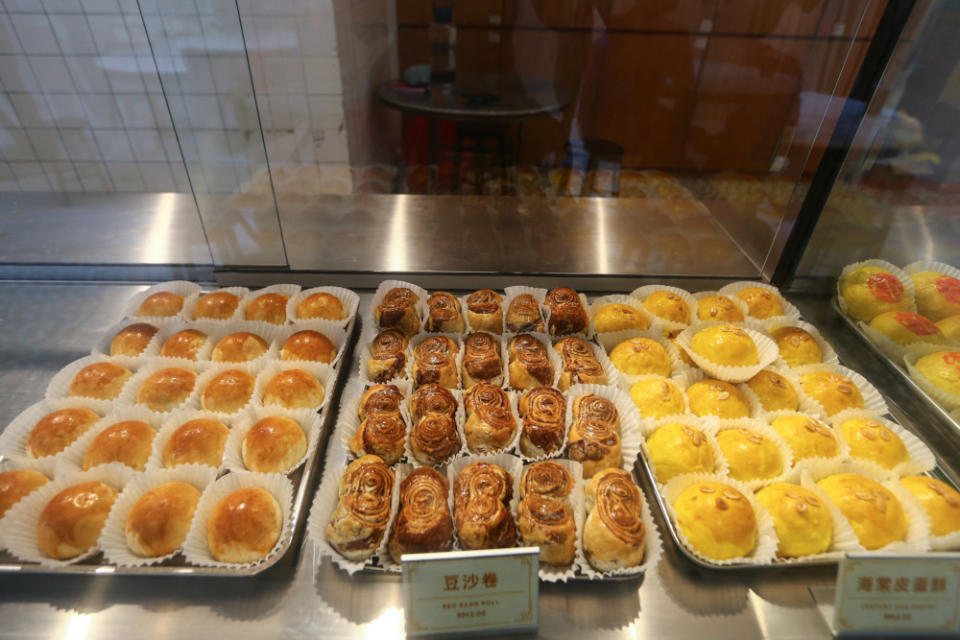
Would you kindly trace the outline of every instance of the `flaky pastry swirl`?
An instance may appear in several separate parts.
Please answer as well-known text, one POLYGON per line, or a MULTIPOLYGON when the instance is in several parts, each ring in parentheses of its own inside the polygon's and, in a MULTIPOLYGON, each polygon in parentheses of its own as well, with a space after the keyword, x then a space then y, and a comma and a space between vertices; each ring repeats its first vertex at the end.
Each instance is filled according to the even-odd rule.
POLYGON ((554 373, 552 365, 549 360, 546 348, 539 340, 528 334, 522 334, 512 337, 508 346, 508 356, 511 363, 517 361, 526 369, 529 374, 541 384, 548 385, 552 382, 554 373))
POLYGON ((406 425, 398 412, 389 414, 377 414, 369 415, 359 426, 350 443, 351 449, 355 455, 373 454, 381 457, 388 466, 395 463, 402 457, 404 450, 403 444, 406 436, 406 425))
POLYGON ((462 545, 465 549, 501 548, 512 546, 516 543, 516 528, 508 506, 512 491, 512 478, 508 472, 495 465, 483 462, 476 462, 463 469, 457 477, 454 484, 455 518, 457 531, 462 545))
POLYGON ((621 470, 615 473, 607 473, 601 477, 597 485, 595 507, 604 525, 618 538, 626 544, 636 546, 643 543, 645 535, 645 527, 642 520, 642 499, 639 488, 631 481, 628 472, 621 470))
POLYGON ((421 467, 411 472, 400 485, 400 508, 391 534, 390 553, 398 563, 403 553, 412 553, 450 550, 453 540, 453 524, 447 501, 448 485, 446 478, 434 469, 427 467, 421 467))
POLYGON ((572 381, 579 383, 584 376, 593 377, 605 375, 604 369, 588 344, 579 338, 566 338, 557 343, 560 348, 561 357, 563 362, 563 369, 571 374, 572 381))
POLYGON ((479 314, 495 314, 500 308, 502 297, 496 292, 489 289, 484 289, 476 291, 468 296, 467 301, 468 308, 471 312, 479 314))
POLYGON ((522 423, 522 440, 521 447, 526 448, 528 442, 541 451, 524 451, 525 454, 533 456, 552 453, 560 450, 563 446, 566 428, 565 424, 566 402, 562 394, 556 389, 541 387, 527 392, 521 400, 520 411, 523 416, 522 423))
POLYGON ((469 334, 465 341, 463 360, 463 369, 475 380, 491 380, 502 374, 502 362, 500 352, 500 345, 492 335, 481 332, 469 334))
POLYGON ((361 420, 365 419, 368 415, 379 414, 399 413, 403 398, 403 394, 396 385, 391 385, 377 384, 365 391, 358 408, 358 415, 361 420))
POLYGON ((571 427, 568 443, 569 454, 570 458, 581 462, 602 460, 609 455, 611 450, 620 448, 620 438, 618 433, 612 429, 609 424, 596 420, 587 420, 574 423, 571 427))
POLYGON ((407 337, 398 330, 389 329, 381 332, 376 335, 370 346, 370 358, 374 361, 391 362, 385 369, 382 365, 377 367, 378 372, 375 376, 375 381, 384 382, 397 376, 404 368, 406 364, 406 357, 405 350, 407 346, 407 337))
POLYGON ((326 529, 326 538, 337 551, 352 559, 367 557, 375 551, 386 529, 390 516, 394 474, 377 456, 365 456, 349 465, 341 480, 338 491, 339 500, 326 529))
POLYGON ((586 333, 588 317, 581 300, 576 291, 568 287, 558 287, 547 293, 544 304, 550 309, 549 330, 551 335, 564 335, 572 333, 586 333))
POLYGON ((461 449, 461 441, 453 416, 442 414, 431 413, 423 416, 415 424, 410 434, 411 446, 415 457, 424 464, 435 464, 446 461, 461 449))
POLYGON ((522 476, 520 492, 522 496, 536 495, 548 498, 563 500, 567 499, 573 490, 574 481, 572 476, 566 468, 556 462, 546 461, 531 463, 522 476))
POLYGON ((432 293, 427 301, 428 309, 428 316, 425 329, 430 332, 444 331, 446 324, 451 323, 456 325, 456 330, 463 331, 463 325, 459 300, 451 293, 444 291, 440 291, 432 293))
POLYGON ((465 392, 464 397, 465 408, 468 414, 472 414, 480 406, 508 408, 509 402, 507 395, 501 388, 488 383, 478 383, 465 392))
POLYGON ((609 425, 614 430, 619 432, 619 414, 614 403, 608 399, 595 394, 584 394, 574 400, 572 408, 574 422, 593 420, 599 421, 609 425))
POLYGON ((507 331, 514 333, 518 333, 526 331, 542 332, 544 328, 538 301, 530 294, 520 294, 512 299, 507 312, 506 321, 507 331))
POLYGON ((427 414, 437 414, 446 415, 451 417, 456 414, 457 402, 453 394, 447 389, 435 383, 422 385, 412 394, 410 406, 414 420, 418 421, 427 414))

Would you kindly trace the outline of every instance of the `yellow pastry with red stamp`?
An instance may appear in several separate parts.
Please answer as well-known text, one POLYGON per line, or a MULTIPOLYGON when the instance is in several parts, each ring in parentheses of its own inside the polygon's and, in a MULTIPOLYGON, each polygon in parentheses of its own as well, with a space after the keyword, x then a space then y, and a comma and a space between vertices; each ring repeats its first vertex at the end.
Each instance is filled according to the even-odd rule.
POLYGON ((931 270, 927 270, 910 274, 915 290, 915 300, 919 312, 933 321, 937 321, 950 316, 960 314, 960 279, 947 274, 931 270))
POLYGON ((881 313, 892 311, 909 311, 912 301, 908 298, 904 285, 897 276, 885 269, 875 266, 863 266, 846 275, 840 283, 839 291, 847 309, 847 313, 856 319, 868 322, 881 313))

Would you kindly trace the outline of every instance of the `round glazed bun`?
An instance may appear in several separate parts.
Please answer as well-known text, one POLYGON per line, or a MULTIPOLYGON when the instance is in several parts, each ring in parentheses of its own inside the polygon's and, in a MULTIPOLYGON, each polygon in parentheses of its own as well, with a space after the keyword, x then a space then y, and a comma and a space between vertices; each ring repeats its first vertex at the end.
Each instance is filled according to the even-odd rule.
POLYGON ((124 385, 133 374, 130 370, 123 366, 110 362, 97 362, 82 368, 74 377, 69 387, 69 396, 90 397, 105 400, 111 400, 118 397, 124 385))
POLYGON ((811 416, 799 415, 780 416, 772 421, 771 427, 779 433, 791 447, 795 461, 815 457, 831 458, 839 455, 839 445, 835 434, 832 429, 824 425, 811 416))
POLYGON ((282 325, 286 322, 286 308, 289 297, 278 293, 267 293, 259 296, 252 301, 245 309, 245 316, 246 320, 268 322, 266 323, 282 325))
POLYGON ((936 344, 947 344, 947 339, 936 325, 927 318, 921 315, 909 312, 892 311, 879 314, 870 321, 869 326, 896 343, 903 346, 917 343, 936 344))
POLYGON ((795 484, 785 483, 774 483, 756 492, 757 501, 771 514, 779 541, 778 552, 779 557, 797 558, 826 552, 832 543, 833 531, 832 519, 828 507, 811 491, 795 484))
POLYGON ((263 393, 263 405, 279 405, 289 409, 317 408, 322 404, 325 393, 324 387, 316 377, 306 371, 298 369, 289 369, 278 373, 265 385, 263 393))
POLYGON ((193 319, 196 320, 205 318, 225 320, 233 317, 239 305, 240 300, 237 296, 229 292, 223 291, 218 291, 202 296, 197 302, 193 310, 193 319))
POLYGON ((960 315, 953 315, 936 322, 937 326, 948 339, 954 342, 960 342, 960 315))
POLYGON ((137 420, 128 420, 115 423, 102 431, 93 439, 82 460, 82 469, 86 471, 95 466, 112 462, 120 462, 138 471, 143 471, 151 452, 152 441, 157 432, 148 424, 137 420))
POLYGON ((187 535, 193 515, 201 494, 193 485, 182 482, 168 482, 159 485, 144 493, 133 506, 127 516, 125 524, 125 533, 127 545, 134 554, 143 557, 158 557, 173 553, 181 546, 187 535))
POLYGON ((637 375, 652 374, 666 377, 670 375, 671 366, 668 354, 664 347, 655 340, 643 337, 634 337, 617 344, 610 353, 611 361, 617 369, 629 375, 637 375))
POLYGON ((207 339, 207 335, 200 331, 193 329, 186 329, 170 336, 163 344, 160 351, 160 355, 164 357, 179 358, 183 358, 191 360, 197 360, 197 354, 207 339))
POLYGON ((299 424, 293 420, 282 416, 272 416, 260 420, 254 424, 244 437, 242 444, 242 457, 246 468, 252 471, 264 473, 285 473, 304 457, 307 450, 307 438, 299 424))
POLYGON ((888 311, 908 311, 912 302, 906 296, 903 284, 895 275, 884 269, 873 266, 864 266, 849 273, 840 283, 840 294, 846 304, 848 314, 856 319, 868 322, 881 313, 888 311))
POLYGON ((901 504, 895 495, 878 482, 857 474, 843 473, 824 478, 817 483, 848 520, 861 544, 868 550, 878 549, 905 539, 908 531, 908 521, 901 504))
POLYGON ((723 560, 748 556, 755 547, 757 535, 757 519, 752 507, 744 495, 729 485, 717 482, 702 482, 693 484, 682 491, 673 504, 679 528, 694 549, 708 558, 723 560))
POLYGON ((650 325, 648 318, 635 308, 619 303, 612 303, 601 307, 595 314, 593 319, 595 330, 599 333, 611 332, 631 329, 646 330, 650 325))
POLYGON ((699 417, 713 415, 722 418, 742 418, 749 417, 750 410, 747 399, 737 387, 727 382, 713 379, 708 379, 694 383, 686 391, 691 411, 699 417))
POLYGON ((856 408, 860 409, 864 408, 864 400, 859 390, 853 381, 845 376, 827 371, 820 371, 804 374, 801 380, 803 391, 821 405, 828 417, 847 409, 856 408))
POLYGON ((734 301, 727 297, 722 295, 710 295, 700 299, 697 308, 697 315, 700 320, 705 321, 743 322, 745 319, 741 309, 734 301))
POLYGON ((25 469, 23 470, 12 470, 0 473, 0 519, 4 516, 7 510, 20 500, 48 482, 48 478, 43 474, 35 470, 25 469))
POLYGON ((283 525, 283 516, 279 505, 272 495, 264 489, 256 488, 244 488, 235 491, 226 496, 216 504, 206 524, 206 534, 208 546, 212 554, 218 561, 228 563, 241 563, 254 562, 265 557, 279 540, 283 525))
POLYGON ((765 411, 789 410, 794 411, 799 408, 799 396, 791 383, 783 376, 766 368, 745 383, 759 399, 761 405, 765 411))
POLYGON ((223 337, 214 347, 211 354, 211 360, 217 362, 246 362, 257 358, 266 353, 269 348, 268 344, 258 335, 247 332, 236 332, 223 337))
POLYGON ((337 297, 332 294, 324 292, 318 292, 310 295, 303 299, 300 303, 297 310, 297 317, 301 319, 317 318, 331 320, 341 320, 346 318, 346 313, 342 303, 337 297))
POLYGON ((931 526, 930 531, 933 536, 943 536, 960 530, 960 494, 949 485, 937 479, 923 476, 908 476, 900 479, 901 484, 909 490, 917 499, 929 517, 931 526))
POLYGON ((650 377, 641 380, 632 385, 630 391, 631 399, 640 411, 642 418, 658 418, 685 413, 685 405, 683 392, 673 381, 663 378, 650 377))
POLYGON ((144 299, 139 308, 137 315, 141 317, 169 317, 177 315, 181 311, 184 304, 184 298, 177 294, 170 292, 159 292, 151 295, 144 299))
POLYGON ((960 314, 960 279, 935 271, 922 271, 909 275, 914 283, 916 303, 919 313, 935 321, 954 315, 960 314))
POLYGON ((745 428, 721 430, 715 438, 728 464, 730 477, 743 481, 774 478, 784 471, 781 451, 773 441, 759 433, 745 428))
POLYGON ((935 387, 948 393, 960 394, 960 351, 942 351, 924 356, 916 362, 915 367, 919 373, 935 387))
POLYGON ((321 333, 313 330, 304 330, 293 334, 283 344, 280 355, 281 360, 290 361, 297 360, 332 363, 336 355, 336 350, 331 340, 321 333))
POLYGON ((151 340, 158 330, 155 326, 145 323, 134 323, 120 330, 113 338, 110 345, 110 356, 129 356, 133 357, 138 356, 144 351, 151 340))
POLYGON ((691 426, 680 423, 668 423, 657 428, 647 439, 646 445, 655 469, 657 481, 665 483, 675 476, 687 473, 710 473, 714 471, 714 460, 712 451, 703 432, 691 426))
POLYGON ((163 457, 163 467, 172 468, 182 464, 194 463, 214 467, 219 467, 223 458, 224 449, 229 433, 229 428, 218 420, 207 418, 198 418, 184 423, 173 432, 165 445, 162 453, 163 457))
POLYGON ((768 290, 762 287, 748 287, 741 290, 736 293, 737 297, 746 303, 748 307, 748 314, 752 317, 760 319, 766 319, 776 316, 783 315, 783 306, 779 296, 768 290))
POLYGON ((101 482, 85 482, 65 489, 52 498, 40 514, 37 525, 37 539, 39 547, 48 556, 55 559, 64 560, 79 556, 95 545, 112 506, 118 494, 117 490, 101 482))
POLYGON ((769 333, 778 346, 781 358, 791 367, 797 367, 812 364, 818 364, 822 362, 823 355, 821 347, 810 333, 798 327, 790 326, 783 326, 773 330, 769 333))
POLYGON ((702 329, 693 335, 691 342, 691 347, 693 351, 714 363, 726 366, 751 366, 759 363, 759 352, 756 344, 749 334, 741 328, 734 325, 714 325, 702 329))
POLYGON ((224 413, 233 413, 243 408, 248 402, 253 393, 255 382, 254 376, 243 370, 232 369, 221 372, 208 382, 202 392, 202 405, 206 410, 224 413))
POLYGON ((643 303, 644 308, 659 318, 674 322, 685 324, 689 324, 691 318, 690 310, 683 298, 672 292, 665 290, 657 290, 645 299, 643 303))
POLYGON ((190 396, 196 384, 197 375, 194 371, 178 367, 171 367, 158 370, 147 377, 141 385, 137 394, 137 403, 145 406, 151 410, 161 412, 171 411, 182 405, 190 396))
POLYGON ((68 408, 55 411, 41 418, 35 425, 28 436, 26 443, 26 450, 28 455, 33 458, 39 458, 57 454, 62 451, 90 429, 101 417, 90 409, 82 408, 68 408))
POLYGON ((845 421, 839 427, 840 433, 849 448, 851 457, 870 460, 886 469, 891 469, 900 464, 909 460, 909 454, 899 436, 883 424, 875 420, 867 418, 858 418, 845 421))

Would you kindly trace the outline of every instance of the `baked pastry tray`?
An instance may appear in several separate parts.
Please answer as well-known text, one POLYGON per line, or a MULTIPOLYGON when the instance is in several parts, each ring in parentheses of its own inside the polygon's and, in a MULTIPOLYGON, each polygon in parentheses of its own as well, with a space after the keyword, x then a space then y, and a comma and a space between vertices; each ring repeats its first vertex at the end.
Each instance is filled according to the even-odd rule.
POLYGON ((244 577, 257 575, 277 566, 295 566, 317 480, 319 462, 325 454, 326 446, 335 423, 339 398, 348 377, 354 346, 357 341, 358 322, 355 314, 346 327, 346 340, 342 356, 334 367, 336 372, 331 397, 325 408, 321 410, 321 429, 318 445, 303 466, 288 476, 295 488, 292 510, 291 534, 276 553, 262 563, 235 569, 222 567, 206 567, 189 564, 181 553, 156 565, 133 567, 122 567, 107 563, 102 552, 76 563, 55 568, 45 567, 37 563, 23 562, 5 550, 0 550, 0 574, 15 574, 131 575, 216 577, 244 577))

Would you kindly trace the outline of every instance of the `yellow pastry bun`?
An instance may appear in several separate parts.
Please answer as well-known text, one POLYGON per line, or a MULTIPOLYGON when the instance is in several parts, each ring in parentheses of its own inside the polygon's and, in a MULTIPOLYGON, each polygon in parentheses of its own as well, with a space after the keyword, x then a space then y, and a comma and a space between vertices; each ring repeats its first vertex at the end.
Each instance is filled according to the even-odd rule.
POLYGON ((801 385, 804 392, 820 404, 829 417, 843 410, 854 408, 860 409, 864 408, 864 400, 855 383, 849 378, 840 374, 827 371, 818 371, 805 374, 801 379, 801 385))
POLYGON ((678 294, 665 290, 656 290, 644 300, 643 305, 645 309, 659 318, 673 322, 685 324, 689 324, 691 320, 691 315, 690 310, 685 300, 678 294))
POLYGON ((766 368, 745 383, 757 397, 765 411, 789 410, 794 411, 799 408, 799 396, 791 383, 783 376, 766 368))
POLYGON ((240 303, 238 296, 226 291, 218 291, 202 296, 196 303, 193 310, 193 319, 195 320, 207 318, 224 320, 233 317, 240 303))
POLYGON ((145 492, 134 504, 128 514, 125 523, 125 537, 128 546, 133 553, 142 557, 158 557, 173 553, 180 547, 186 538, 201 492, 192 485, 184 482, 168 482, 159 485, 145 492))
POLYGON ((955 342, 960 342, 960 315, 955 315, 941 319, 935 323, 948 340, 955 342))
POLYGON ((759 433, 745 428, 737 428, 720 431, 715 438, 728 464, 730 477, 743 481, 772 478, 781 474, 784 469, 782 454, 775 442, 759 433))
POLYGON ((318 292, 308 296, 301 301, 297 309, 297 317, 301 319, 317 318, 336 321, 345 319, 347 315, 342 303, 338 297, 326 292, 318 292))
POLYGON ((141 385, 137 393, 137 403, 145 406, 151 410, 161 412, 170 411, 182 405, 190 396, 196 383, 197 375, 194 371, 178 367, 167 367, 159 370, 149 375, 141 385))
POLYGON ((703 482, 693 484, 682 491, 673 504, 678 526, 690 545, 701 554, 716 561, 748 556, 754 549, 757 537, 757 519, 753 509, 745 496, 732 486, 718 482, 703 482))
POLYGON ((839 455, 839 445, 836 435, 832 429, 809 416, 795 414, 776 418, 771 423, 771 427, 781 435, 788 443, 793 453, 794 461, 815 457, 831 458, 839 455))
POLYGON ((886 469, 890 469, 910 459, 909 454, 900 437, 881 422, 867 418, 855 418, 843 422, 838 428, 841 436, 849 448, 851 457, 870 460, 886 469))
POLYGON ((293 420, 282 416, 271 416, 257 421, 246 434, 242 442, 242 458, 248 470, 264 473, 286 473, 307 453, 307 438, 299 424, 293 420))
POLYGON ((797 367, 806 365, 822 363, 823 359, 822 349, 814 337, 808 332, 798 327, 790 326, 783 326, 771 331, 770 334, 777 345, 781 357, 789 367, 797 367))
POLYGON ((650 325, 649 319, 637 309, 621 303, 612 303, 599 308, 593 318, 594 326, 597 333, 604 333, 632 329, 647 330, 650 325))
POLYGON ((103 483, 94 481, 83 483, 66 488, 51 499, 43 509, 37 523, 37 541, 40 548, 45 555, 58 560, 65 560, 79 556, 95 545, 115 500, 119 494, 117 490, 103 483))
POLYGON ((935 271, 921 271, 909 275, 914 283, 916 305, 920 314, 932 320, 937 321, 960 313, 960 279, 935 271))
POLYGON ((905 540, 908 530, 908 521, 901 504, 894 494, 878 482, 857 474, 849 473, 842 473, 823 478, 817 484, 828 496, 850 523, 860 543, 868 550, 879 549, 892 543, 905 540))
POLYGON ((69 391, 69 396, 90 397, 105 400, 112 400, 118 397, 127 380, 133 375, 132 371, 121 365, 110 362, 97 362, 84 367, 75 375, 70 384, 69 391))
POLYGON ((132 357, 139 356, 146 348, 153 337, 158 331, 157 327, 147 323, 134 323, 118 331, 110 342, 110 356, 128 356, 132 357))
POLYGON ((2 518, 8 509, 35 490, 49 482, 48 478, 43 474, 34 470, 24 469, 22 470, 12 470, 0 473, 0 518, 2 518))
POLYGON ((632 385, 630 391, 631 398, 644 418, 657 418, 685 413, 684 393, 674 382, 665 378, 650 377, 641 380, 632 385))
POLYGON ((263 392, 263 405, 279 405, 289 409, 317 408, 322 404, 325 394, 324 387, 316 377, 309 372, 299 369, 290 369, 277 373, 265 386, 263 392))
POLYGON ((256 561, 266 556, 279 540, 283 525, 283 514, 275 498, 266 490, 259 488, 243 488, 230 493, 219 501, 212 510, 205 527, 208 547, 211 553, 218 561, 228 563, 243 563, 256 561))
POLYGON ((152 448, 152 444, 156 431, 148 423, 137 420, 127 420, 112 424, 97 435, 90 444, 82 460, 82 469, 86 471, 96 466, 113 462, 120 462, 138 471, 144 470, 152 448))
POLYGON ((246 320, 266 322, 272 324, 284 324, 287 318, 286 313, 286 309, 289 298, 285 295, 277 293, 267 293, 259 296, 250 302, 246 308, 244 314, 246 320))
POLYGON ((624 341, 615 346, 610 353, 610 360, 618 370, 629 375, 637 375, 652 374, 669 377, 671 369, 669 357, 665 348, 655 340, 643 337, 635 337, 624 341))
POLYGON ((218 420, 207 418, 198 418, 186 422, 178 427, 170 436, 164 447, 162 454, 164 468, 172 468, 182 464, 188 464, 192 463, 215 467, 219 467, 222 461, 226 441, 229 435, 229 428, 218 420))
POLYGON ((331 340, 321 333, 313 330, 304 330, 293 334, 282 345, 279 358, 286 361, 297 360, 332 363, 336 355, 336 349, 331 340))
POLYGON ((752 317, 760 319, 765 319, 777 316, 783 315, 784 311, 782 302, 779 295, 770 291, 764 287, 749 287, 742 289, 736 293, 737 297, 748 305, 748 314, 752 317))
POLYGON ((54 455, 61 452, 91 428, 101 418, 98 414, 88 408, 69 408, 55 411, 41 418, 35 425, 28 436, 25 446, 27 454, 33 458, 39 458, 54 455))
POLYGON ((930 531, 933 536, 942 536, 960 531, 960 494, 951 486, 937 479, 924 476, 907 476, 900 479, 901 484, 912 493, 920 503, 930 520, 930 531))
POLYGON ((880 313, 869 322, 871 328, 898 344, 904 346, 916 343, 939 344, 946 344, 947 340, 937 325, 927 318, 921 315, 909 312, 897 311, 880 313))
POLYGON ((848 314, 857 319, 868 322, 881 313, 889 311, 908 311, 911 303, 905 292, 903 284, 895 275, 884 269, 874 266, 865 266, 848 273, 840 283, 840 294, 846 305, 848 314))
POLYGON ((732 300, 726 296, 717 294, 704 297, 698 300, 697 311, 698 320, 705 321, 741 322, 745 320, 744 315, 740 307, 732 300))
POLYGON ((721 418, 742 418, 749 417, 750 412, 748 400, 737 387, 727 382, 713 379, 708 379, 694 383, 686 391, 691 411, 696 415, 701 417, 711 415, 721 418))
POLYGON ((757 501, 771 514, 778 539, 778 553, 779 557, 794 558, 824 553, 830 548, 833 536, 833 524, 829 509, 813 492, 798 485, 789 483, 774 483, 756 492, 757 501))
POLYGON ((207 335, 199 330, 193 329, 187 329, 172 335, 165 341, 160 350, 160 356, 174 358, 183 358, 191 360, 197 360, 199 351, 207 340, 207 335))
POLYGON ((201 400, 203 408, 212 411, 223 413, 233 413, 243 408, 248 402, 253 392, 255 384, 255 378, 247 371, 232 369, 219 373, 208 382, 202 391, 201 400))
POLYGON ((924 356, 916 361, 914 368, 935 387, 948 393, 960 394, 960 351, 942 351, 924 356))
POLYGON ((726 366, 752 366, 759 363, 759 351, 752 337, 745 331, 739 327, 732 325, 713 325, 697 331, 693 336, 690 343, 692 350, 701 356, 714 363, 726 366))
POLYGON ((138 309, 137 315, 141 317, 169 317, 177 315, 181 311, 184 304, 184 298, 176 293, 168 292, 159 292, 151 295, 144 299, 138 309))
POLYGON ((668 423, 660 426, 647 438, 646 445, 659 483, 665 483, 675 476, 688 473, 713 473, 715 463, 712 451, 703 432, 689 425, 680 423, 668 423))
POLYGON ((228 335, 219 340, 211 352, 211 360, 215 362, 246 362, 257 358, 267 352, 269 345, 258 335, 247 332, 236 332, 228 335))

